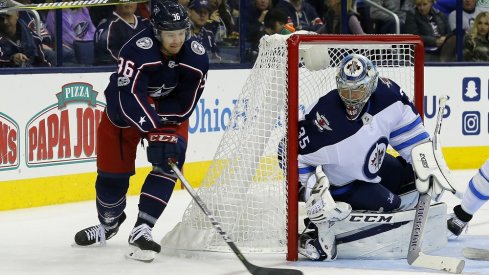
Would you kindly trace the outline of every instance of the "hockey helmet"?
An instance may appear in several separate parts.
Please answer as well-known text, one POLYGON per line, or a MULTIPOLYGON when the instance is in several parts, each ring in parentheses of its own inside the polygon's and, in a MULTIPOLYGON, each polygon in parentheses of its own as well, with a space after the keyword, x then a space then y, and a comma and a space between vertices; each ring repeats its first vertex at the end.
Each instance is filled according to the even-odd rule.
POLYGON ((345 105, 348 119, 355 120, 360 114, 363 108, 376 88, 378 80, 378 72, 371 60, 364 56, 359 54, 349 54, 340 62, 336 78, 337 90, 341 99, 345 105))
POLYGON ((157 30, 167 31, 171 31, 183 29, 188 29, 190 26, 190 21, 187 12, 184 7, 180 5, 177 1, 163 0, 151 0, 151 21, 157 30))

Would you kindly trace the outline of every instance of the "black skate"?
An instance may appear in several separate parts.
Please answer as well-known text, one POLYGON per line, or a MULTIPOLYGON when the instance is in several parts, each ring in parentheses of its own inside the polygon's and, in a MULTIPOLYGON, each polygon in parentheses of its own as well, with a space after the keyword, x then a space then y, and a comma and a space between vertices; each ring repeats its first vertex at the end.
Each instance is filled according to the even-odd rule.
POLYGON ((154 242, 151 233, 152 228, 145 224, 141 224, 133 228, 128 241, 131 247, 131 249, 126 256, 129 258, 145 262, 150 262, 154 260, 156 254, 161 251, 161 247, 158 243, 154 242))
POLYGON ((461 220, 453 213, 451 213, 447 221, 447 227, 449 231, 449 237, 456 237, 460 236, 460 235, 466 227, 468 223, 461 220))
POLYGON ((80 231, 74 237, 76 245, 85 246, 91 245, 98 242, 102 245, 104 245, 106 240, 108 240, 117 234, 120 226, 126 218, 124 211, 119 218, 118 222, 116 226, 112 228, 107 228, 101 224, 89 227, 80 231))

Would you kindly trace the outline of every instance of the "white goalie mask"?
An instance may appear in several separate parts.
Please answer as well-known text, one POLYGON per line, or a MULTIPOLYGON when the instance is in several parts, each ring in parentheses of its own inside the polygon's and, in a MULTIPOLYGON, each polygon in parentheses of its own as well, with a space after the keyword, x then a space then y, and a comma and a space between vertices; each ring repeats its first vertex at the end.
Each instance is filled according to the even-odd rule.
POLYGON ((372 62, 365 56, 357 54, 350 54, 341 61, 336 77, 337 89, 339 95, 345 106, 348 119, 355 120, 360 114, 363 108, 376 88, 379 74, 372 62))

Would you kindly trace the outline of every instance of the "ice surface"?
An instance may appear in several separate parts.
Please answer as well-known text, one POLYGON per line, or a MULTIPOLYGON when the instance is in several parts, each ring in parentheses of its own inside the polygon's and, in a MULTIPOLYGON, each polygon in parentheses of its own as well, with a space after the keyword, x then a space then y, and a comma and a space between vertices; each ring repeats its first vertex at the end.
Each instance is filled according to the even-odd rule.
MULTIPOLYGON (((128 218, 121 228, 117 236, 107 242, 107 246, 77 247, 72 245, 74 235, 78 230, 98 223, 96 215, 95 203, 93 201, 0 212, 0 274, 64 274, 68 275, 81 274, 137 274, 150 275, 154 274, 181 275, 189 274, 202 275, 231 275, 248 274, 245 268, 233 254, 202 254, 192 257, 183 257, 161 254, 150 264, 126 259, 124 255, 128 248, 127 239, 136 217, 138 197, 129 197, 126 211, 128 218)), ((396 274, 427 274, 444 273, 409 266, 405 260, 338 260, 334 262, 312 262, 308 261, 286 262, 284 255, 267 255, 259 256, 253 255, 247 257, 251 262, 259 266, 301 269, 306 274, 316 275, 337 274, 341 275, 396 274)), ((461 249, 466 246, 489 248, 489 204, 485 204, 476 215, 470 225, 468 233, 455 241, 450 241, 448 247, 434 254, 461 257, 461 249)), ((158 242, 180 219, 191 198, 186 191, 176 191, 169 204, 153 231, 153 236, 158 242)), ((489 274, 489 262, 466 260, 465 274, 489 274)), ((454 178, 463 191, 469 179, 477 170, 454 171, 454 178)), ((453 196, 445 193, 444 198, 450 210, 459 200, 453 196)))

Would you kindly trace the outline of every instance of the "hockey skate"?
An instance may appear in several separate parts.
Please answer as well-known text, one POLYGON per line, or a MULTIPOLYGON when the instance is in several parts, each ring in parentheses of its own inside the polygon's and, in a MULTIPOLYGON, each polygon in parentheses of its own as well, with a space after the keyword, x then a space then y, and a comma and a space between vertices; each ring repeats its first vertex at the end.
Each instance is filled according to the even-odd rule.
POLYGON ((130 251, 125 255, 129 258, 145 262, 150 262, 154 260, 156 254, 161 251, 161 247, 158 243, 154 242, 151 233, 152 228, 147 225, 143 223, 133 228, 128 241, 131 247, 130 251))
POLYGON ((449 233, 448 237, 456 237, 460 236, 460 235, 464 229, 467 230, 468 226, 468 222, 472 219, 472 215, 468 213, 462 209, 461 205, 458 205, 453 208, 454 212, 450 214, 447 220, 447 224, 448 232, 449 233))
POLYGON ((465 222, 461 220, 457 217, 455 213, 451 213, 453 214, 450 214, 448 219, 447 222, 447 227, 449 231, 449 237, 453 237, 455 238, 459 236, 467 227, 468 222, 465 222))
POLYGON ((331 261, 335 260, 337 256, 336 243, 334 233, 331 229, 329 235, 330 243, 327 247, 327 251, 324 251, 321 246, 318 236, 317 231, 310 231, 300 235, 299 240, 299 246, 298 250, 300 254, 306 257, 311 260, 316 261, 331 261))
POLYGON ((98 242, 102 245, 105 245, 105 241, 108 240, 117 234, 118 231, 121 224, 125 221, 126 217, 125 213, 123 212, 120 217, 116 225, 112 227, 108 227, 101 224, 89 227, 80 231, 75 235, 74 239, 76 244, 80 246, 86 246, 91 245, 98 242))

